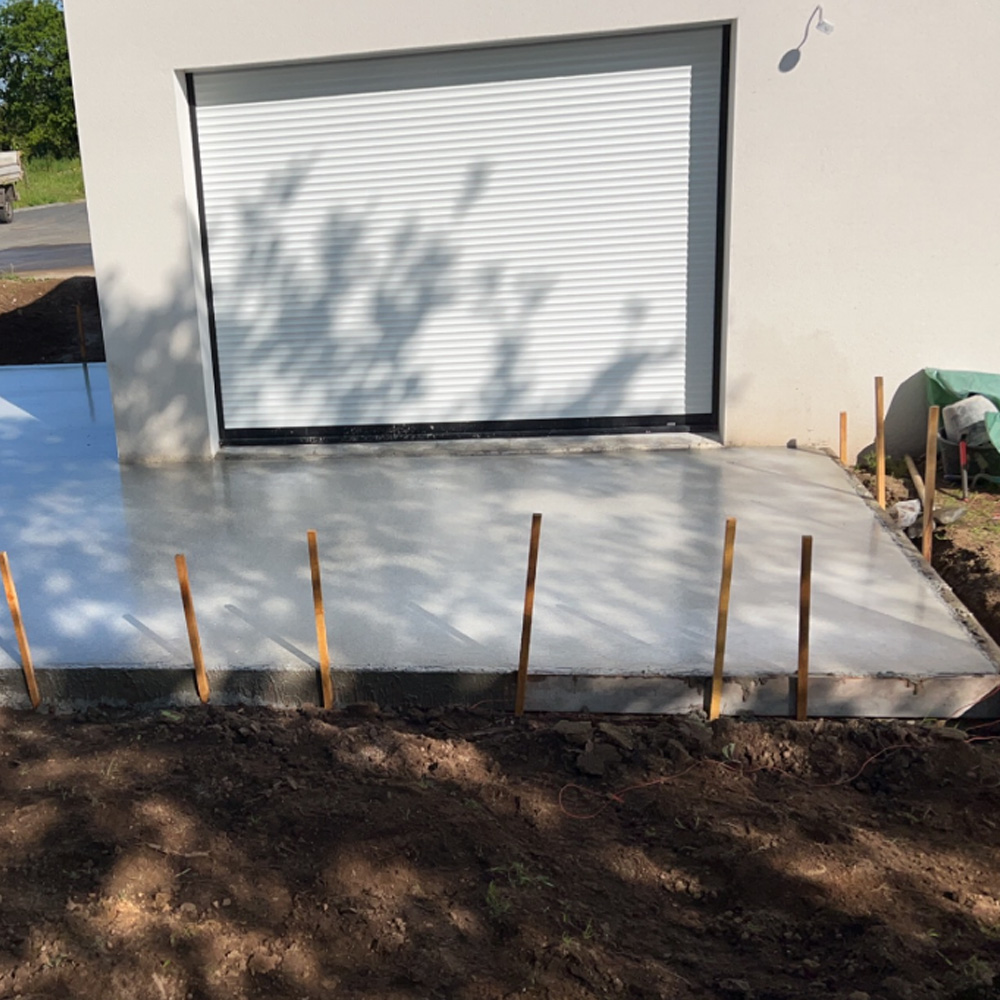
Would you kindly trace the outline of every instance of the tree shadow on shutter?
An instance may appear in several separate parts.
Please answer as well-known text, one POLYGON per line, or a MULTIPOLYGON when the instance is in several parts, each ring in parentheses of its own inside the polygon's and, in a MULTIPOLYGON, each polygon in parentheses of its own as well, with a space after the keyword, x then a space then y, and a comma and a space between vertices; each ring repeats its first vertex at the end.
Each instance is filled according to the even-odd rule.
POLYGON ((546 308, 564 277, 557 271, 523 263, 506 252, 466 259, 461 230, 488 192, 495 165, 481 159, 469 162, 454 193, 450 215, 429 217, 414 208, 398 219, 375 203, 361 206, 347 196, 318 221, 303 216, 299 200, 306 197, 322 151, 284 168, 268 186, 275 196, 265 205, 250 193, 239 205, 235 220, 215 219, 209 225, 209 247, 217 236, 236 260, 223 254, 211 274, 225 439, 236 443, 259 431, 265 439, 455 436, 495 433, 540 432, 528 424, 616 421, 637 409, 629 397, 634 385, 656 369, 685 368, 675 343, 650 349, 648 333, 635 338, 652 308, 648 299, 637 294, 622 301, 622 325, 608 325, 608 343, 617 345, 617 356, 598 370, 580 373, 572 343, 566 343, 566 379, 559 396, 549 396, 530 352, 538 331, 544 330, 546 308), (445 395, 451 380, 457 395, 445 395), (450 372, 443 382, 437 365, 450 372))

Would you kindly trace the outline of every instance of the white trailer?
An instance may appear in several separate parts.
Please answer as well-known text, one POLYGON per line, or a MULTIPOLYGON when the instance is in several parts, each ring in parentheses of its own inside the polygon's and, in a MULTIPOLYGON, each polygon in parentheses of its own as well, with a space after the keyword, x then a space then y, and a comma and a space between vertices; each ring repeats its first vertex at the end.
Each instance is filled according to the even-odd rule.
POLYGON ((14 185, 24 177, 19 151, 0 151, 0 223, 10 223, 13 218, 13 204, 18 196, 14 185))

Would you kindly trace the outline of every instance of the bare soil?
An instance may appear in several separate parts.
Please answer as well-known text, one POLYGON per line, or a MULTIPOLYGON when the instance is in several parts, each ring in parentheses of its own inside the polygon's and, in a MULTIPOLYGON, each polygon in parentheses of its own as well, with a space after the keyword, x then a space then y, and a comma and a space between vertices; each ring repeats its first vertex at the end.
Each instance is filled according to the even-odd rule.
POLYGON ((45 363, 80 362, 82 358, 76 306, 80 304, 88 361, 104 361, 103 339, 94 278, 79 276, 61 279, 0 278, 0 365, 23 365, 45 363))
MULTIPOLYGON (((932 565, 995 641, 1000 643, 1000 493, 993 487, 971 491, 969 500, 964 500, 958 487, 947 486, 935 491, 936 507, 962 506, 967 509, 965 515, 953 524, 936 528, 932 553, 932 565)), ((917 494, 909 478, 887 476, 886 484, 887 506, 902 500, 915 498, 917 494)), ((868 489, 875 492, 874 474, 859 471, 859 477, 868 489)))
POLYGON ((973 731, 895 723, 760 722, 532 717, 522 720, 481 709, 385 712, 363 704, 342 713, 207 708, 124 715, 92 711, 74 718, 0 712, 0 997, 159 1000, 214 998, 550 998, 833 998, 986 1000, 1000 996, 1000 747, 990 726, 973 731))
POLYGON ((968 501, 961 501, 960 492, 949 490, 953 497, 967 507, 967 513, 963 519, 937 533, 932 563, 937 571, 949 584, 963 603, 969 608, 995 641, 1000 642, 1000 494, 980 492, 973 493, 968 501))

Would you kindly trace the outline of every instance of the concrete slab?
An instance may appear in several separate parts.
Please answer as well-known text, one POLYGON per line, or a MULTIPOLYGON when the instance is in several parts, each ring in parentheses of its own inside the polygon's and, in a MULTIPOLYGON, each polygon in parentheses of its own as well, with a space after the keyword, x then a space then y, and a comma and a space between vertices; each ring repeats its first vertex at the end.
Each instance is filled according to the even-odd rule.
MULTIPOLYGON (((0 546, 9 552, 42 685, 52 698, 147 700, 193 697, 190 661, 173 564, 175 552, 187 553, 204 648, 218 698, 295 702, 315 692, 315 643, 305 531, 319 531, 331 646, 345 694, 428 700, 506 699, 517 658, 528 531, 533 510, 544 513, 532 653, 529 708, 675 712, 701 706, 703 682, 711 670, 724 518, 739 518, 727 662, 726 711, 786 714, 796 655, 799 543, 806 532, 815 538, 811 709, 818 715, 952 715, 991 690, 999 679, 986 645, 967 629, 939 581, 916 569, 913 556, 858 495, 846 473, 826 456, 780 449, 621 450, 612 454, 372 454, 257 459, 162 467, 120 467, 116 463, 106 370, 95 365, 0 369, 0 546)), ((0 702, 23 700, 14 633, 5 614, 0 617, 0 702)))

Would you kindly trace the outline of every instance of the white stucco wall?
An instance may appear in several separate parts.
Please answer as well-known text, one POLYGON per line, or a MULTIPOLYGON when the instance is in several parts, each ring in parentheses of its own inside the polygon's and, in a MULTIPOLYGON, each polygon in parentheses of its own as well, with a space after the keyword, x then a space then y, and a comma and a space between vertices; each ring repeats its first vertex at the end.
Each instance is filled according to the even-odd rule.
POLYGON ((200 276, 190 133, 181 79, 187 70, 728 21, 734 23, 725 277, 722 430, 728 444, 836 444, 839 410, 849 411, 852 454, 872 440, 872 376, 885 375, 890 434, 923 437, 913 375, 926 365, 1000 371, 1000 342, 995 334, 1000 307, 1000 187, 993 178, 1000 158, 1000 118, 993 107, 1000 88, 1000 8, 990 0, 914 4, 911 0, 830 0, 823 12, 836 31, 827 36, 812 30, 793 71, 779 72, 779 60, 800 42, 813 5, 807 0, 502 0, 298 0, 280 9, 262 0, 171 0, 170 4, 129 0, 65 0, 86 185, 122 459, 208 457, 218 446, 200 276))

